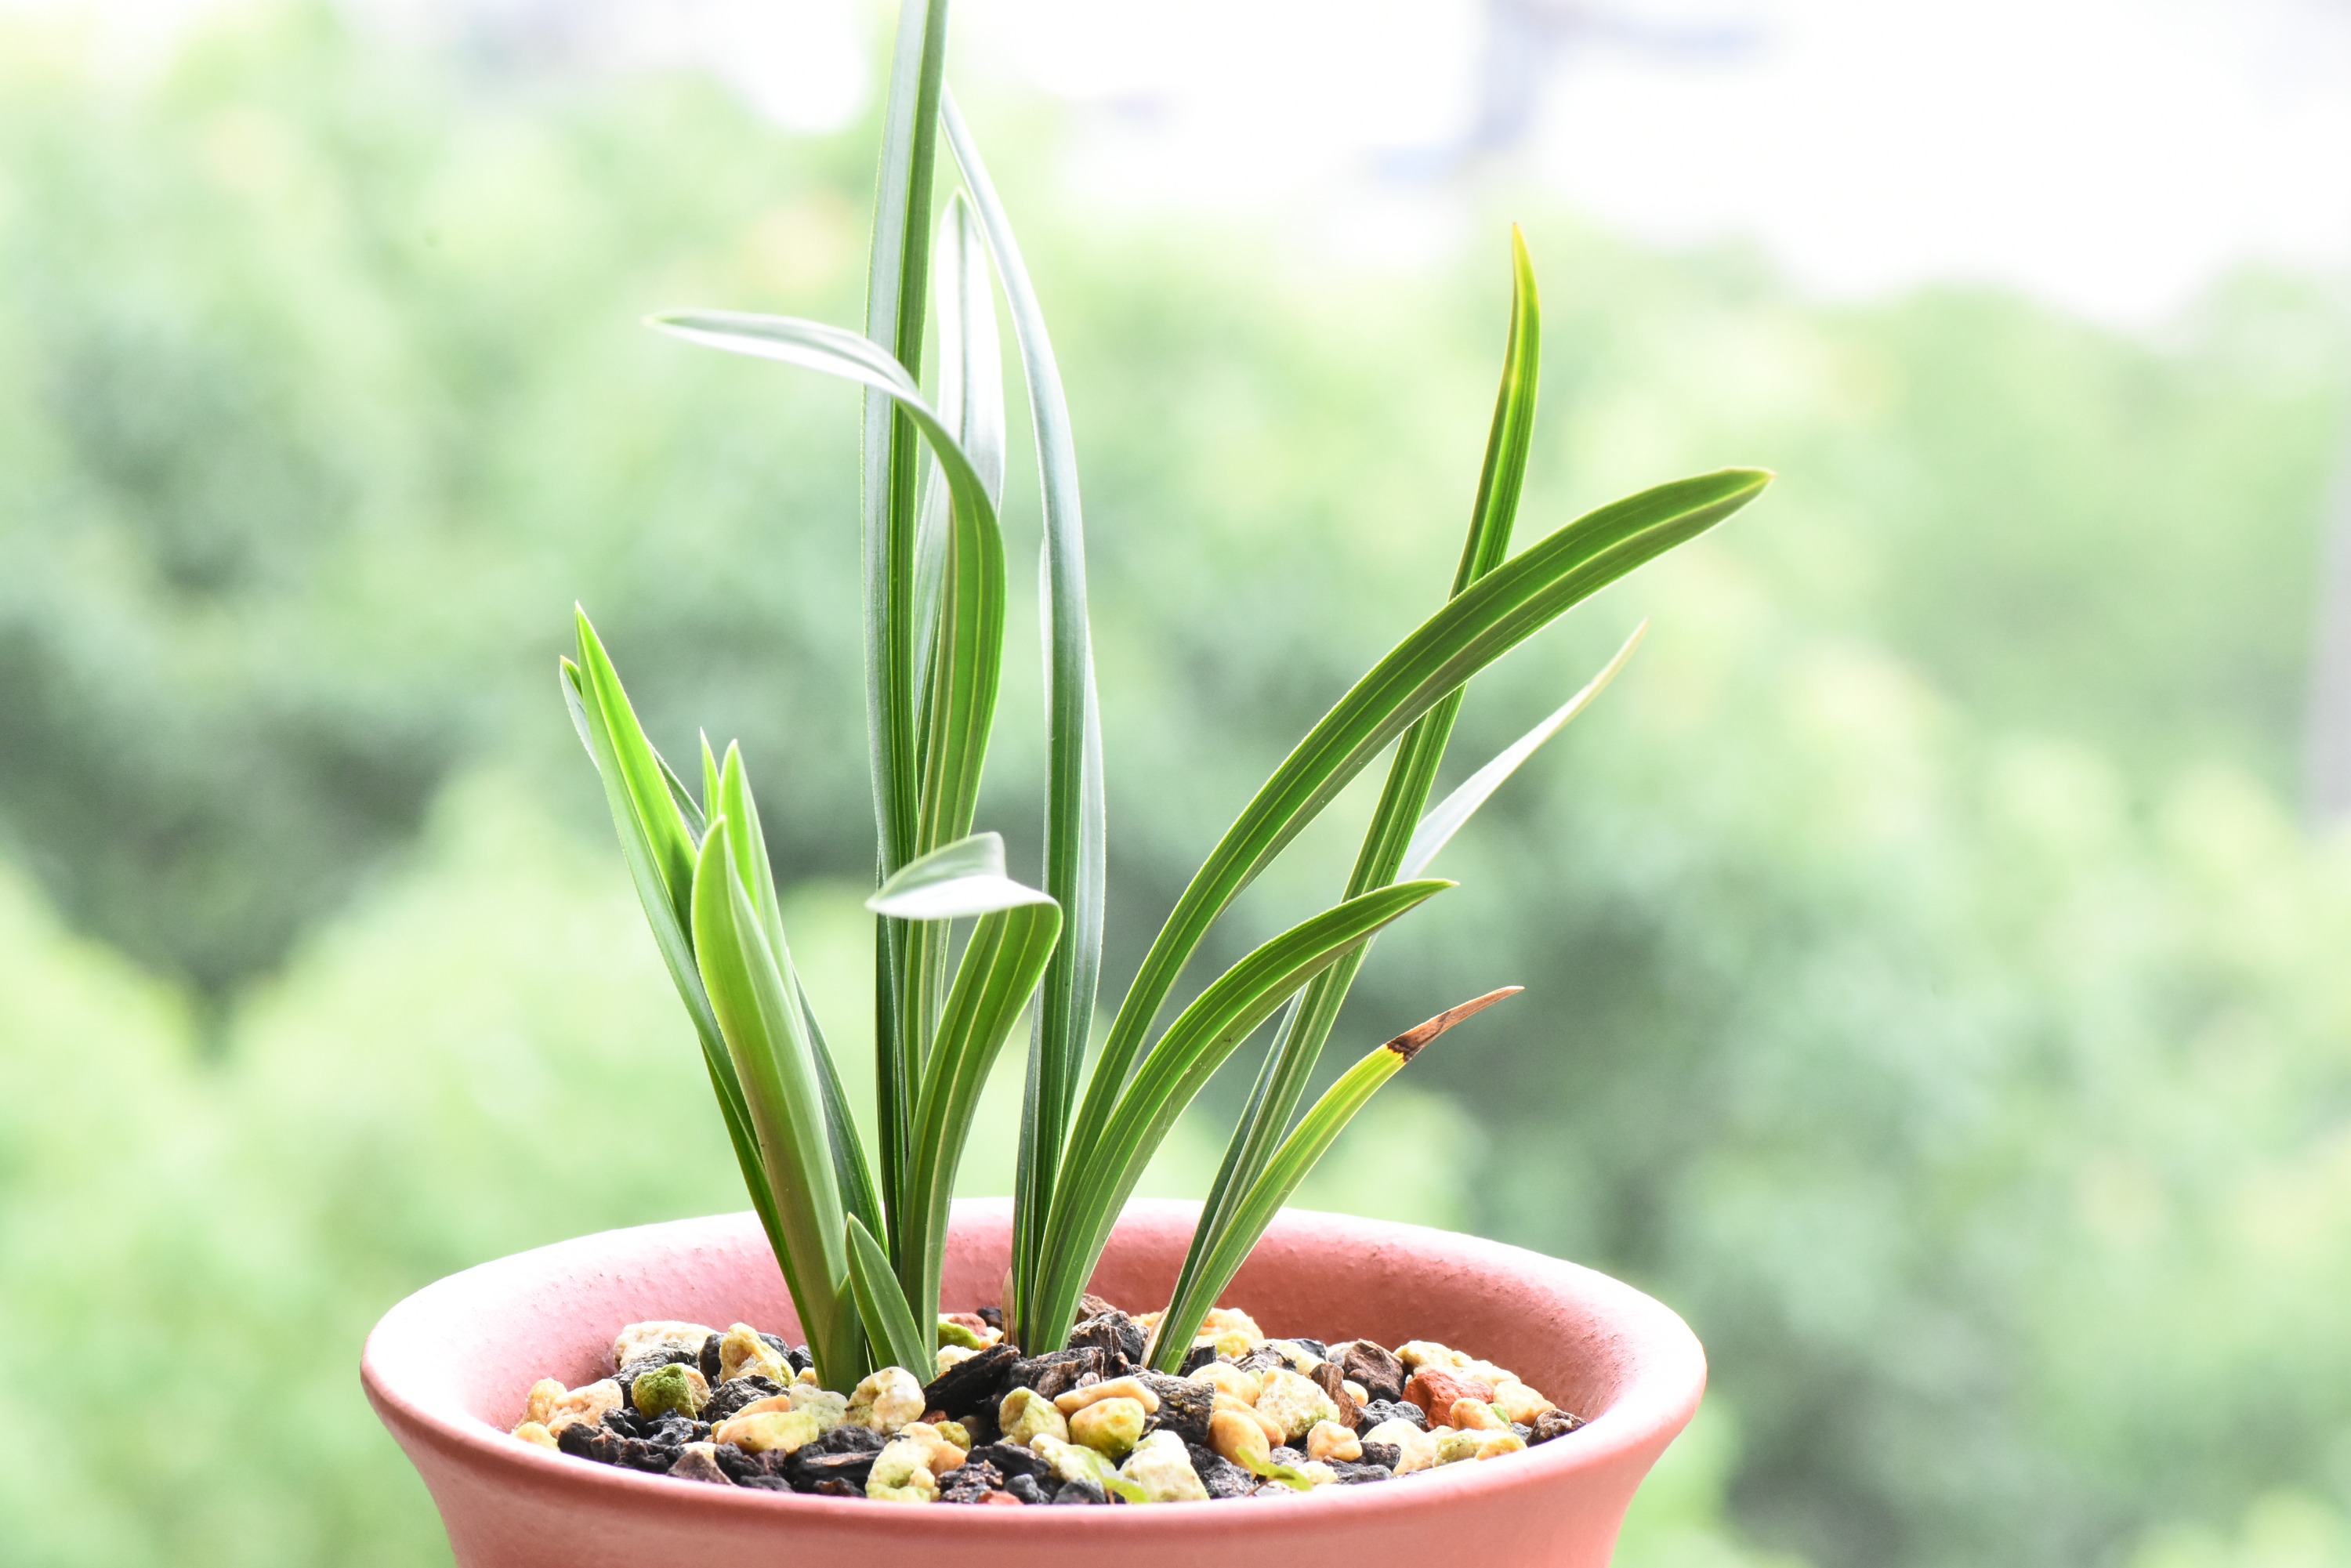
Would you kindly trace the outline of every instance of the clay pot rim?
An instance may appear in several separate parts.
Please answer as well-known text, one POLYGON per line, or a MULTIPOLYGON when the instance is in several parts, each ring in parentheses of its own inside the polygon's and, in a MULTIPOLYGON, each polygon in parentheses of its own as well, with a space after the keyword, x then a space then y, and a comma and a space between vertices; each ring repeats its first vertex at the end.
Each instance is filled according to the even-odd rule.
MULTIPOLYGON (((1632 1351, 1633 1369, 1610 1404, 1571 1435, 1495 1460, 1458 1463, 1389 1483, 1326 1487, 1293 1499, 1254 1499, 1053 1510, 1069 1522, 1047 1528, 1117 1532, 1184 1518, 1229 1527, 1247 1523, 1249 1504, 1282 1510, 1344 1508, 1358 1520, 1455 1503, 1468 1510, 1483 1498, 1555 1484, 1569 1471, 1603 1467, 1644 1446, 1659 1428, 1677 1432, 1696 1409, 1707 1380, 1703 1347, 1682 1320, 1665 1305, 1605 1274, 1517 1247, 1426 1227, 1288 1208, 1268 1231, 1268 1242, 1401 1245, 1417 1256, 1517 1278, 1533 1297, 1576 1306, 1632 1351)), ((733 1511, 736 1519, 855 1515, 900 1531, 921 1521, 982 1531, 1036 1530, 1035 1510, 967 1506, 893 1507, 864 1500, 700 1484, 578 1459, 527 1442, 459 1407, 453 1393, 402 1389, 386 1371, 397 1343, 471 1291, 561 1267, 571 1270, 617 1250, 667 1250, 731 1234, 754 1222, 747 1211, 597 1232, 500 1258, 443 1278, 396 1303, 371 1331, 360 1360, 362 1385, 380 1417, 450 1456, 532 1490, 581 1500, 636 1497, 661 1510, 733 1511)), ((1191 1222, 1198 1203, 1135 1198, 1120 1221, 1191 1222)), ((956 1199, 957 1219, 1009 1214, 1010 1199, 956 1199)))

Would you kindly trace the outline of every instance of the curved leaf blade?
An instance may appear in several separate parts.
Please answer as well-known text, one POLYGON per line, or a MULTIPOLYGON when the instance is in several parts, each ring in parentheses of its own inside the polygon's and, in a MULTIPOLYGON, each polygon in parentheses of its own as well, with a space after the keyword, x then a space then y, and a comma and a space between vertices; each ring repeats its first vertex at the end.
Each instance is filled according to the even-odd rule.
MULTIPOLYGON (((882 869, 885 879, 908 862, 965 835, 971 828, 1000 680, 1005 599, 1003 540, 986 478, 900 364, 865 337, 819 322, 733 312, 689 311, 652 318, 652 325, 697 343, 831 373, 890 395, 930 444, 953 501, 921 726, 907 725, 906 749, 893 756, 918 785, 910 831, 903 838, 885 837, 882 869)), ((885 917, 877 945, 877 1090, 885 1192, 903 1186, 914 1103, 931 1032, 946 951, 934 934, 904 929, 885 917)), ((892 1246, 904 1249, 904 1237, 894 1216, 890 1226, 892 1246)), ((911 658, 911 632, 902 649, 911 658)))
POLYGON ((1645 620, 1635 629, 1610 661, 1568 701, 1464 781, 1420 821, 1403 857, 1398 874, 1407 878, 1419 875, 1466 822, 1532 755, 1590 706, 1621 672, 1646 633, 1648 622, 1645 620))
POLYGON ((1048 738, 1043 865, 1043 885, 1065 912, 1063 933, 1042 985, 1032 1038, 1016 1186, 1013 1288, 1007 1308, 1020 1322, 1019 1304, 1034 1288, 1047 1214, 1074 1102, 1099 987, 1106 899, 1106 801, 1097 691, 1091 642, 1079 475, 1065 391, 1046 323, 1009 219, 951 93, 942 93, 942 115, 947 141, 963 176, 1000 280, 1028 389, 1043 513, 1045 691, 1048 738))
POLYGON ((916 1111, 906 1191, 901 1196, 902 1224, 910 1234, 898 1275, 925 1319, 939 1310, 940 1271, 954 1183, 987 1078, 1041 979, 1061 932, 1059 907, 1041 896, 981 915, 967 945, 941 1016, 916 1111))
POLYGON ((1071 1313, 1124 1203, 1170 1126, 1240 1041, 1317 974, 1396 919, 1454 883, 1433 880, 1382 887, 1327 909, 1260 945, 1206 988, 1156 1041, 1097 1137, 1069 1149, 1050 1216, 1034 1322, 1061 1326, 1039 1330, 1040 1343, 1023 1345, 1029 1354, 1058 1347, 1068 1333, 1071 1313))
POLYGON ((992 831, 967 836, 907 864, 864 902, 868 910, 906 921, 941 921, 980 915, 1021 905, 1053 903, 1050 895, 1012 880, 1007 873, 1003 838, 992 831))
POLYGON ((854 1322, 846 1314, 843 1210, 835 1176, 831 1140, 801 1015, 762 930, 762 915, 737 870, 735 833, 724 816, 712 822, 701 852, 692 901, 695 953, 700 971, 743 1090, 784 1238, 778 1256, 822 1379, 834 1386, 861 1364, 854 1322))
MULTIPOLYGON (((560 686, 570 716, 601 779, 627 864, 657 947, 693 1023, 725 1126, 753 1207, 774 1249, 781 1256, 783 1234, 740 1083, 699 973, 688 928, 681 920, 651 842, 652 833, 616 761, 617 742, 601 705, 591 711, 586 674, 570 659, 559 660, 560 686)), ((613 684, 629 731, 643 737, 616 674, 613 684)))
POLYGON ((1282 1206, 1370 1098, 1429 1042, 1465 1019, 1522 989, 1507 986, 1452 1008, 1376 1048, 1354 1064, 1315 1102, 1232 1207, 1227 1220, 1207 1238, 1198 1273, 1180 1282, 1163 1317, 1148 1357, 1156 1369, 1172 1373, 1180 1366, 1203 1321, 1282 1206))
POLYGON ((887 1254, 864 1224, 855 1215, 846 1217, 845 1234, 850 1283, 863 1328, 877 1364, 903 1366, 920 1380, 927 1382, 935 1370, 935 1335, 924 1335, 891 1268, 887 1254))
MULTIPOLYGON (((1204 1249, 1229 1220, 1231 1207, 1259 1176, 1302 1097, 1325 1042, 1368 950, 1367 944, 1316 977, 1278 1028, 1223 1157, 1181 1271, 1176 1294, 1181 1295, 1202 1265, 1204 1249)), ((1511 226, 1512 301, 1502 367, 1479 483, 1450 595, 1456 597, 1507 558, 1531 446, 1540 380, 1541 309, 1539 291, 1522 231, 1511 226)), ((1417 719, 1401 738, 1344 892, 1349 896, 1418 873, 1403 869, 1413 823, 1425 810, 1465 695, 1457 687, 1417 719)))
POLYGON ((1733 469, 1664 484, 1595 510, 1558 530, 1471 584, 1386 655, 1319 721, 1242 811, 1186 887, 1155 940, 1118 1010, 1078 1113, 1072 1145, 1098 1142, 1143 1040, 1177 977, 1216 917, 1385 745, 1469 677, 1575 604, 1635 568, 1702 532, 1754 499, 1771 477, 1762 470, 1733 469))
MULTIPOLYGON (((919 453, 903 398, 885 388, 869 386, 863 413, 862 509, 866 601, 865 630, 870 735, 882 876, 913 857, 917 810, 915 749, 919 665, 914 661, 914 559, 919 453)), ((922 363, 939 99, 942 91, 948 0, 902 0, 883 123, 869 267, 865 340, 911 384, 922 363)))

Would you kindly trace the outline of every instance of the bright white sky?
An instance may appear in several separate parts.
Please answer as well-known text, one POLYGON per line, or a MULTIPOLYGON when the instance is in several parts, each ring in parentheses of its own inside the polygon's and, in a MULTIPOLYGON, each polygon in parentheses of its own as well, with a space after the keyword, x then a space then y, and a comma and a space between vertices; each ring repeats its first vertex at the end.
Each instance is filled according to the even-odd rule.
MULTIPOLYGON (((1569 26, 1537 66, 1541 110, 1520 152, 1480 175, 1489 186, 1538 181, 1616 229, 1667 243, 1751 238, 1807 286, 1834 295, 1871 294, 1929 279, 1998 279, 2111 321, 2157 320, 2220 273, 2253 259, 2351 272, 2351 0, 1536 0, 1569 26)), ((1089 123, 1072 172, 1102 197, 1301 212, 1374 259, 1447 245, 1461 181, 1436 172, 1475 120, 1489 13, 1482 0, 1186 0, 1176 5, 1093 0, 964 0, 958 46, 974 65, 1081 105, 1089 123)), ((880 33, 857 0, 789 0, 766 8, 779 48, 717 50, 788 114, 820 120, 853 110, 841 65, 880 33)), ((690 7, 718 36, 733 6, 690 7)))
MULTIPOLYGON (((1546 186, 1612 228, 1662 243, 1753 240, 1805 286, 1833 295, 1871 294, 1938 279, 2000 280, 2109 321, 2154 322, 2227 269, 2258 259, 2351 274, 2351 0, 1517 0, 1563 20, 1554 45, 1512 47, 1537 84, 1538 113, 1519 149, 1466 176, 1447 163, 1477 120, 1490 5, 1478 0, 960 0, 957 77, 1051 94, 1071 103, 1080 127, 1069 174, 1104 202, 1193 204, 1302 225, 1370 264, 1402 265, 1457 243, 1465 191, 1546 186)), ((780 120, 818 128, 856 113, 892 8, 867 0, 354 0, 384 18, 560 31, 605 64, 702 61, 725 73, 780 120)), ((214 0, 97 0, 117 20, 204 10, 214 0)))

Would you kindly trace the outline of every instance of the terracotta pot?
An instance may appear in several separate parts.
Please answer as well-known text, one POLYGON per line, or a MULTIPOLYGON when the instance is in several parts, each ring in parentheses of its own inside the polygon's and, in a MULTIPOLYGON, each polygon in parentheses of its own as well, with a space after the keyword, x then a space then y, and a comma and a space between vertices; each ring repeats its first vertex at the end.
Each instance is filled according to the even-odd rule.
MULTIPOLYGON (((1370 1485, 1326 1488, 1302 1498, 1131 1507, 998 1509, 899 1505, 722 1488, 600 1466, 509 1438, 530 1384, 551 1375, 575 1386, 609 1372, 609 1345, 621 1324, 651 1318, 750 1323, 798 1337, 797 1321, 767 1243, 748 1213, 605 1232, 504 1259, 446 1278, 398 1303, 371 1332, 361 1364, 368 1396, 429 1485, 462 1568, 640 1568, 950 1563, 960 1568, 1277 1563, 1604 1564, 1637 1483, 1697 1408, 1706 1371, 1699 1343, 1674 1312, 1625 1285, 1587 1270, 1512 1247, 1420 1228, 1291 1210, 1279 1218, 1226 1295, 1269 1328, 1323 1338, 1436 1339, 1508 1365, 1590 1425, 1528 1452, 1370 1485)), ((1098 1294, 1139 1309, 1165 1301, 1192 1230, 1197 1205, 1138 1201, 1128 1207, 1092 1283, 1098 1294)), ((958 1311, 998 1300, 1008 1254, 1009 1202, 979 1199, 956 1205, 946 1263, 944 1301, 958 1311)))

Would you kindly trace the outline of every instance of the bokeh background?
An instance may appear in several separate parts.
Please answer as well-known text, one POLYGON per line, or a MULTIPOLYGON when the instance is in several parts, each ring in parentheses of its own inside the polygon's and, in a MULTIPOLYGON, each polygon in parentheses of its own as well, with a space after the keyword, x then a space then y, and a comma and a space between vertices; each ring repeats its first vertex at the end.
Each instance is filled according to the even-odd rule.
MULTIPOLYGON (((2351 1563, 2351 10, 2331 1, 1261 0, 1155 8, 968 0, 951 70, 1024 233, 1077 411, 1109 747, 1115 982, 1227 818, 1323 706, 1441 597, 1474 486, 1507 308, 1506 224, 1525 224, 1545 289, 1545 389, 1521 539, 1628 488, 1730 462, 1781 471, 1765 503, 1576 613, 1480 682, 1455 754, 1480 759, 1575 688, 1637 618, 1655 623, 1631 671, 1447 852, 1462 888, 1382 941, 1333 1042, 1334 1063, 1460 997, 1513 981, 1528 993, 1431 1051, 1350 1131, 1302 1201, 1492 1234, 1620 1272, 1678 1308, 1709 1345, 1715 1389, 1637 1505, 1619 1559, 1630 1568, 2321 1568, 2351 1563)), ((852 392, 653 338, 642 314, 695 303, 858 319, 885 11, 862 2, 15 5, 0 9, 0 1563, 424 1565, 447 1561, 428 1501, 358 1392, 360 1340, 402 1293, 481 1259, 597 1228, 741 1206, 729 1154, 555 688, 573 600, 593 612, 664 747, 743 738, 818 1007, 850 1056, 870 1051, 852 392)), ((1040 746, 1032 584, 1016 570, 1010 680, 983 820, 1034 857, 1040 746)), ((1369 799, 1357 790, 1227 921, 1228 955, 1336 891, 1369 799)), ((1243 1083, 1220 1081, 1167 1145, 1148 1190, 1201 1193, 1243 1083)), ((999 1081, 965 1186, 1008 1190, 1014 1094, 999 1081)), ((1015 556, 1034 549, 1033 478, 1013 465, 1015 556)))

